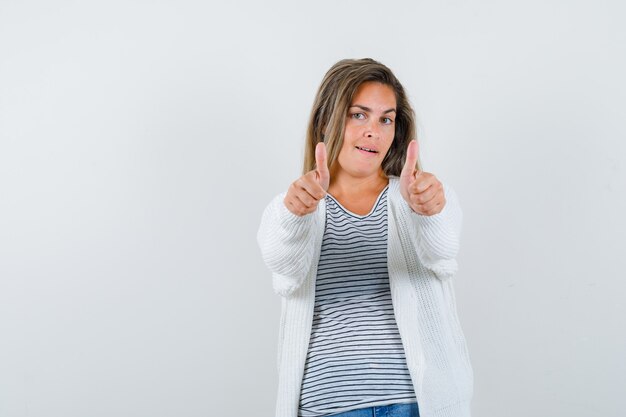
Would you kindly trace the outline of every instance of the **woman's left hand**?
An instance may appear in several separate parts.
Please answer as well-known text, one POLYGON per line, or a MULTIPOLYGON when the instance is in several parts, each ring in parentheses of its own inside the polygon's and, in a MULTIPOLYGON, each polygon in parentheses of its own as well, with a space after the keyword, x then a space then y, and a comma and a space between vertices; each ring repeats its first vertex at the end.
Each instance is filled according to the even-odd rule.
POLYGON ((432 174, 424 171, 417 171, 415 168, 418 155, 417 141, 412 140, 408 147, 406 160, 400 178, 400 190, 403 197, 415 213, 422 215, 430 216, 440 213, 443 209, 446 203, 443 187, 442 183, 432 174))

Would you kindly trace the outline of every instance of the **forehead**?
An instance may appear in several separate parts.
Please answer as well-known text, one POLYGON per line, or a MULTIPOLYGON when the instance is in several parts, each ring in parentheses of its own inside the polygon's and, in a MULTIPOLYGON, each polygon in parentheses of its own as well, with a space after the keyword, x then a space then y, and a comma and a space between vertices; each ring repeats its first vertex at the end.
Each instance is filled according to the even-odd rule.
POLYGON ((367 81, 360 85, 354 95, 352 100, 351 105, 357 104, 361 104, 365 105, 368 104, 375 107, 395 108, 396 104, 396 97, 393 88, 389 85, 374 81, 367 81))

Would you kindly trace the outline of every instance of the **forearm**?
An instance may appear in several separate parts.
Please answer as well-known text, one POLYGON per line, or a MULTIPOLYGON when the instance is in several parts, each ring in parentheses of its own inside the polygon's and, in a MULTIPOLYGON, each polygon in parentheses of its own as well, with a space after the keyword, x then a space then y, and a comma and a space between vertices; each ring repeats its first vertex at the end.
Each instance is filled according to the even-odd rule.
POLYGON ((274 198, 265 209, 257 235, 257 240, 265 263, 272 272, 296 278, 303 277, 308 271, 313 253, 315 226, 315 212, 304 216, 298 216, 290 212, 283 203, 285 192, 274 198))
POLYGON ((452 187, 444 184, 444 191, 446 202, 444 208, 440 213, 430 216, 422 215, 412 212, 411 216, 417 228, 419 242, 418 249, 421 258, 426 261, 431 263, 436 261, 453 259, 457 256, 459 249, 463 214, 456 193, 452 187))

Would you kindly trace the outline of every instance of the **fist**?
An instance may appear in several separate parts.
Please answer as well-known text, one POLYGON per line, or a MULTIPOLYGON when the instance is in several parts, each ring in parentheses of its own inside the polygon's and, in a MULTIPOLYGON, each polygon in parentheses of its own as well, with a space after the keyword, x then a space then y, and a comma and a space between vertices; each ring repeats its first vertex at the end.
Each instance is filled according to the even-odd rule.
POLYGON ((415 168, 418 156, 418 147, 417 142, 413 140, 408 147, 406 160, 400 178, 400 190, 403 197, 415 213, 428 216, 440 213, 443 209, 446 203, 443 187, 442 183, 432 174, 424 171, 417 171, 415 168))
POLYGON ((325 144, 321 142, 317 144, 315 151, 316 169, 309 172, 302 176, 291 184, 284 199, 284 203, 288 210, 294 214, 301 216, 314 212, 317 208, 319 201, 324 198, 329 187, 330 176, 327 164, 327 156, 325 144))

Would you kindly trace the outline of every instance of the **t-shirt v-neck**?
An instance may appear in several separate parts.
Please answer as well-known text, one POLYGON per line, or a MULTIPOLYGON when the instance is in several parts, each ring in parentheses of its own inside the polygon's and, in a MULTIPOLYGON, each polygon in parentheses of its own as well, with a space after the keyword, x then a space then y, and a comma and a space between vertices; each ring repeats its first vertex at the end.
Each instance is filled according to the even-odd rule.
POLYGON ((377 198, 371 209, 367 214, 363 215, 357 214, 347 209, 331 194, 327 192, 327 196, 333 200, 338 206, 340 208, 345 212, 350 215, 359 218, 364 218, 368 217, 377 210, 376 209, 380 202, 381 198, 385 193, 389 186, 389 184, 387 184, 380 193, 377 198))

